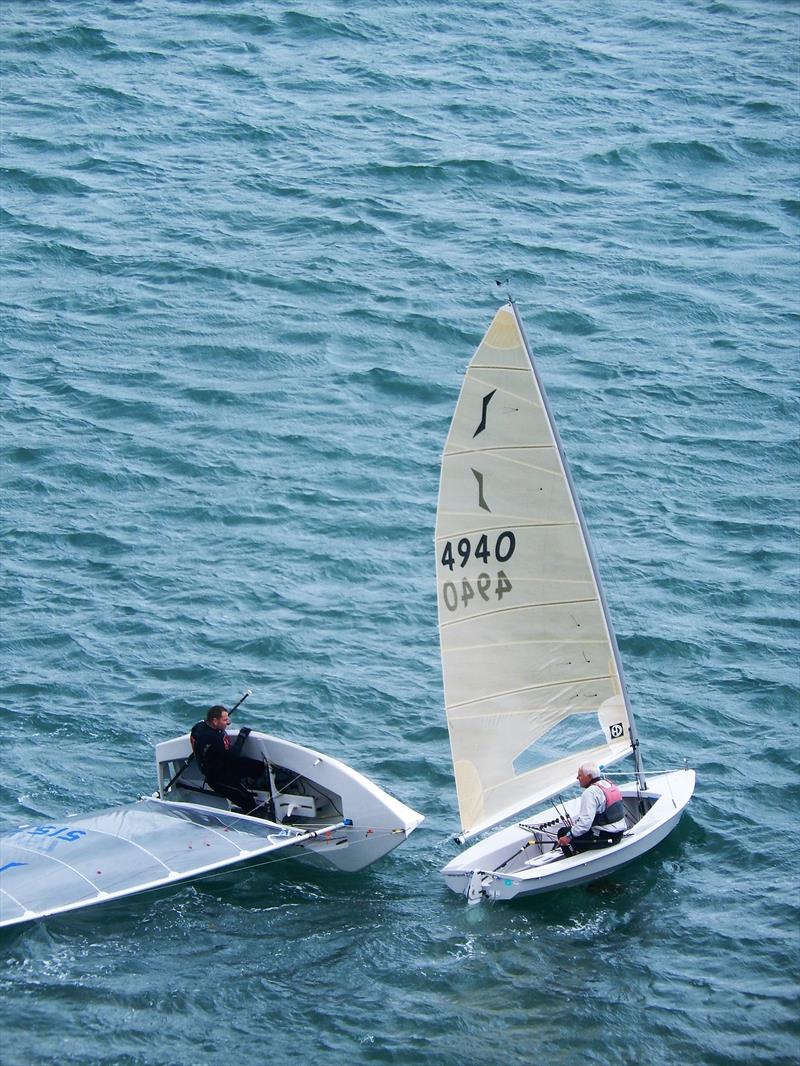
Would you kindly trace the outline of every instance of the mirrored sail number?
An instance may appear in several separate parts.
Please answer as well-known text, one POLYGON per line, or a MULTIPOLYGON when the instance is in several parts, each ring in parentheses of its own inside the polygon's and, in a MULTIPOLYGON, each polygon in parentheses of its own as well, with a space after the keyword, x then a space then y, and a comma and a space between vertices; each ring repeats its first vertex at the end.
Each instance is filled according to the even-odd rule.
POLYGON ((13 835, 30 835, 38 837, 45 837, 62 841, 74 842, 86 835, 87 830, 49 825, 42 825, 33 827, 20 827, 14 831, 13 835))
POLYGON ((470 538, 465 536, 456 541, 454 554, 454 542, 449 540, 445 544, 441 560, 441 564, 452 572, 458 562, 461 568, 465 567, 471 558, 479 559, 486 566, 492 557, 501 563, 505 563, 513 556, 516 546, 515 534, 510 529, 499 533, 494 542, 493 551, 490 547, 488 534, 481 534, 474 547, 470 538))
POLYGON ((481 573, 474 582, 464 578, 460 582, 448 581, 443 584, 442 591, 445 605, 450 612, 455 611, 460 605, 465 608, 477 597, 486 602, 491 602, 493 595, 500 602, 504 595, 512 590, 513 586, 504 571, 500 569, 494 578, 487 573, 481 573))

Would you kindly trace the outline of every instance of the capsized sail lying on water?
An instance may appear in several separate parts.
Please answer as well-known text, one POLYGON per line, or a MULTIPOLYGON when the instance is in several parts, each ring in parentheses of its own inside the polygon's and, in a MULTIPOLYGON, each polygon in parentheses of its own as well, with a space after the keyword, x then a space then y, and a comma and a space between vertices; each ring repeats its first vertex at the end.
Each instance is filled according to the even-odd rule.
POLYGON ((154 797, 96 813, 71 817, 55 823, 20 827, 0 835, 0 927, 131 895, 197 877, 281 851, 315 866, 353 872, 365 868, 400 845, 424 818, 344 762, 286 739, 250 730, 242 734, 244 755, 265 766, 264 780, 253 783, 262 818, 240 813, 228 798, 214 792, 196 763, 188 733, 156 745, 158 791, 154 797))
POLYGON ((315 866, 353 872, 365 868, 400 845, 424 818, 348 765, 318 751, 280 737, 249 730, 243 748, 244 754, 269 768, 269 786, 255 785, 264 818, 238 813, 229 799, 212 791, 195 761, 188 733, 156 745, 158 794, 126 805, 53 823, 19 827, 0 835, 0 927, 96 904, 187 880, 279 852, 315 866))
POLYGON ((19 828, 0 837, 0 927, 146 891, 299 845, 318 834, 228 813, 149 798, 91 815, 67 818, 59 822, 19 828))
POLYGON ((468 367, 444 451, 436 526, 438 608, 445 700, 463 837, 468 838, 547 798, 574 781, 576 766, 584 760, 608 765, 632 752, 635 735, 617 650, 583 522, 558 439, 513 303, 500 308, 468 367))

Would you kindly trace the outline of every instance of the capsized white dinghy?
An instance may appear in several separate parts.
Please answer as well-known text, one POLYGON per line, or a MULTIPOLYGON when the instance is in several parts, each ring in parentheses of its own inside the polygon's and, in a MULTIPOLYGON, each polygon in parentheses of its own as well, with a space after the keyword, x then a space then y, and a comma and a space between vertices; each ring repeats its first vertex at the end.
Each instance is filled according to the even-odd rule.
POLYGON ((558 434, 515 304, 510 301, 496 315, 467 369, 443 454, 436 528, 438 610, 445 703, 461 822, 461 844, 543 804, 572 785, 580 763, 610 765, 633 754, 633 781, 622 786, 627 829, 618 845, 567 857, 555 842, 555 831, 577 813, 579 799, 542 811, 471 846, 443 869, 447 886, 471 899, 509 899, 579 884, 607 874, 651 849, 676 825, 694 790, 694 771, 669 772, 646 780, 617 645, 588 535, 558 434))
POLYGON ((206 875, 235 865, 293 857, 314 865, 351 872, 363 869, 401 844, 424 818, 344 763, 313 750, 278 737, 251 730, 244 743, 242 755, 268 762, 264 778, 255 791, 270 818, 245 815, 208 787, 193 757, 188 734, 156 745, 158 789, 154 796, 101 812, 34 825, 21 826, 0 835, 0 927, 67 912, 206 875))

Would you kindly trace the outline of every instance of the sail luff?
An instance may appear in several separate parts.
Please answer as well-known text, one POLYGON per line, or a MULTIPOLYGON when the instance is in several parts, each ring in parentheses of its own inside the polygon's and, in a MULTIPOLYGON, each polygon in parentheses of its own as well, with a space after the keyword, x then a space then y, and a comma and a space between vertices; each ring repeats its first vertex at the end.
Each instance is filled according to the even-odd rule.
POLYGON ((582 531, 606 625, 607 632, 614 656, 628 719, 630 737, 634 755, 636 775, 639 787, 644 789, 646 784, 640 747, 636 725, 629 697, 623 665, 595 553, 557 426, 551 410, 546 390, 537 370, 528 339, 514 300, 508 299, 513 312, 533 374, 537 382, 569 488, 576 514, 582 531))

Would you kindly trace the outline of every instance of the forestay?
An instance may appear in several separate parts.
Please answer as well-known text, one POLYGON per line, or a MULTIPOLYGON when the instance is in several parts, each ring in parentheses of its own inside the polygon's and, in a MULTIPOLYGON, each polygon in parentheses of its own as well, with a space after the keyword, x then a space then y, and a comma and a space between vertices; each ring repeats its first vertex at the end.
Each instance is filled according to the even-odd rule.
POLYGON ((0 837, 0 927, 121 897, 195 876, 286 848, 304 841, 315 834, 242 817, 231 813, 202 810, 192 806, 147 799, 84 817, 72 817, 56 823, 19 828, 0 837))
POLYGON ((467 370, 443 455, 436 530, 438 605, 445 699, 463 836, 469 837, 545 798, 572 782, 580 761, 610 763, 632 751, 632 725, 617 652, 581 516, 558 439, 514 304, 500 308, 467 370))

